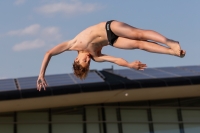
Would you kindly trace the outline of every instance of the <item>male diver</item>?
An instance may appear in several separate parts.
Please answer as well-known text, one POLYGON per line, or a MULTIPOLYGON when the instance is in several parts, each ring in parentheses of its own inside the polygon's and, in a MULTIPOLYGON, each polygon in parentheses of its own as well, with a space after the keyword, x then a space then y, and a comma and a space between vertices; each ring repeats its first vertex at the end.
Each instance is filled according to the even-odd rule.
POLYGON ((52 56, 57 55, 63 52, 68 51, 77 51, 78 54, 74 61, 73 66, 74 73, 78 78, 83 79, 86 77, 89 70, 90 62, 91 59, 96 62, 109 62, 117 64, 117 65, 127 67, 132 69, 143 70, 148 66, 140 62, 141 61, 128 62, 122 58, 115 57, 101 53, 102 48, 105 46, 110 45, 113 47, 123 49, 139 49, 155 53, 173 55, 180 57, 184 57, 187 51, 182 50, 178 42, 167 38, 155 31, 151 30, 145 30, 134 27, 125 23, 114 20, 110 20, 112 21, 102 22, 93 26, 89 27, 81 32, 74 38, 66 42, 61 43, 51 49, 45 54, 41 67, 37 82, 37 90, 46 89, 47 83, 45 80, 45 72, 49 62, 52 56), (166 46, 159 45, 159 43, 164 45, 166 46))

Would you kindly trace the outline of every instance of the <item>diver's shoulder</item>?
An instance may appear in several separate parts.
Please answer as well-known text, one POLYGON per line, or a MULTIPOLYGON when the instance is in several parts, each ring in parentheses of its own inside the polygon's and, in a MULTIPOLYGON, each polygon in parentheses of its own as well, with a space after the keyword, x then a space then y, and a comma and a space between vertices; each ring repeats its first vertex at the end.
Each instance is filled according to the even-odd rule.
POLYGON ((99 26, 105 26, 106 22, 100 22, 96 25, 99 26))

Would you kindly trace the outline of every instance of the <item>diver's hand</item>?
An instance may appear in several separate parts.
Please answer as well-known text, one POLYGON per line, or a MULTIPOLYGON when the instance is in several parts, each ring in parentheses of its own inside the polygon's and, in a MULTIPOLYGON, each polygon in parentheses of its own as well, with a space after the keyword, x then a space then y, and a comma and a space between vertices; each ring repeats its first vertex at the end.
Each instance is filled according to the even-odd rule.
POLYGON ((129 68, 132 68, 138 70, 144 70, 147 66, 147 65, 142 63, 139 61, 136 61, 129 63, 129 68))
POLYGON ((45 91, 47 86, 48 86, 46 81, 44 77, 40 77, 39 75, 37 82, 37 90, 40 91, 41 91, 41 90, 43 87, 45 91))

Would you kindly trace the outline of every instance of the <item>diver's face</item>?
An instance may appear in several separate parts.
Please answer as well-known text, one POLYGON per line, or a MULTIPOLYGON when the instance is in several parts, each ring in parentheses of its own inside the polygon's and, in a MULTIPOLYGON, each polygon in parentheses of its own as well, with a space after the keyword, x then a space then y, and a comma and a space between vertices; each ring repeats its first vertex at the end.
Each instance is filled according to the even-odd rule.
POLYGON ((89 54, 79 54, 75 60, 75 62, 79 63, 81 66, 86 67, 90 64, 90 59, 91 59, 89 54))

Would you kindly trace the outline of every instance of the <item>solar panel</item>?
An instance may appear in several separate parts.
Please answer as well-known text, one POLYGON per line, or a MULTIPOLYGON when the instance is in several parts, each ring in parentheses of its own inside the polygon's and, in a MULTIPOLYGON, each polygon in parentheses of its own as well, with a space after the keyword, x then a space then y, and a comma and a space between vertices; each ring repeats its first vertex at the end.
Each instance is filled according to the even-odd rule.
POLYGON ((136 70, 134 69, 118 70, 114 70, 114 73, 117 74, 122 75, 120 76, 127 77, 129 79, 134 80, 145 79, 160 78, 168 78, 177 76, 175 75, 174 74, 162 71, 152 68, 148 68, 143 71, 136 70))
POLYGON ((17 79, 20 89, 25 89, 36 88, 37 78, 39 77, 28 77, 24 78, 19 78, 17 79))
POLYGON ((164 67, 162 68, 156 68, 156 69, 164 72, 169 73, 173 75, 175 76, 173 77, 180 76, 178 77, 183 76, 195 76, 199 74, 195 73, 182 69, 178 67, 164 67))
POLYGON ((71 78, 69 74, 62 74, 58 75, 49 75, 45 77, 46 80, 49 86, 59 86, 68 85, 75 84, 75 83, 72 78, 71 78))
POLYGON ((155 78, 170 78, 174 77, 189 76, 195 76, 199 75, 200 71, 200 66, 190 66, 188 67, 170 67, 152 68, 148 68, 143 71, 139 71, 134 69, 126 69, 116 70, 108 71, 113 73, 132 80, 150 79, 155 78))
POLYGON ((81 80, 74 75, 75 74, 70 74, 70 75, 76 83, 84 84, 85 83, 91 83, 104 82, 104 80, 94 71, 90 71, 87 76, 84 80, 81 80))
POLYGON ((155 78, 153 76, 146 74, 138 72, 140 71, 129 69, 123 69, 121 70, 113 70, 113 73, 119 75, 123 77, 125 77, 132 80, 139 79, 146 79, 155 78))
MULTIPOLYGON (((74 76, 76 75, 72 74, 65 74, 49 75, 45 76, 45 78, 49 87, 53 86, 51 87, 55 86, 59 86, 70 85, 80 83, 89 83, 104 82, 104 80, 95 72, 89 72, 88 75, 85 80, 81 80, 74 76)), ((24 78, 18 78, 17 80, 21 89, 25 89, 36 88, 37 78, 39 77, 28 77, 24 78)))
POLYGON ((150 68, 148 68, 143 71, 134 70, 134 71, 138 71, 138 72, 143 74, 146 75, 147 75, 152 78, 165 78, 172 77, 176 76, 174 75, 173 74, 158 70, 159 69, 150 68))
POLYGON ((15 84, 15 83, 14 79, 3 79, 5 80, 0 80, 0 91, 5 91, 16 90, 17 88, 15 84))
MULTIPOLYGON (((70 78, 71 77, 67 74, 62 74, 58 75, 49 75, 45 76, 46 81, 49 87, 50 86, 60 86, 72 84, 76 83, 70 78)), ((25 89, 36 88, 37 81, 38 77, 27 77, 25 78, 19 78, 17 79, 20 87, 21 89, 25 89)))
POLYGON ((179 68, 186 70, 186 71, 190 71, 192 73, 200 74, 200 66, 182 66, 179 68))

